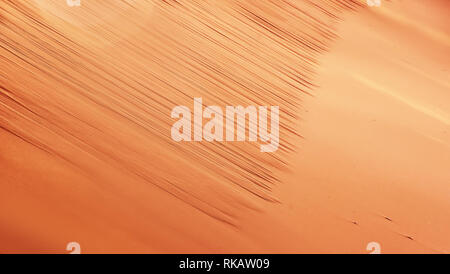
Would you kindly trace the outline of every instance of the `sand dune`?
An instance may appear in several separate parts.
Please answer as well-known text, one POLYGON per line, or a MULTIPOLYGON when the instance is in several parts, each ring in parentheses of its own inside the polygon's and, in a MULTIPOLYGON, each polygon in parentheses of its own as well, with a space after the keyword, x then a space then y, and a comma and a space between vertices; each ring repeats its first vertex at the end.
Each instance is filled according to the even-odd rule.
POLYGON ((326 252, 368 253, 366 247, 369 242, 379 242, 383 253, 450 252, 450 199, 450 122, 449 63, 450 31, 446 12, 450 7, 446 0, 420 1, 383 1, 382 7, 367 7, 364 1, 311 0, 293 1, 116 1, 107 3, 83 0, 81 7, 68 7, 64 1, 7 1, 0 5, 0 161, 2 169, 0 176, 0 252, 66 253, 66 243, 79 242, 83 253, 116 252, 134 253, 225 252, 281 253, 326 252), (207 142, 176 143, 170 138, 171 110, 176 105, 191 105, 193 97, 202 97, 206 105, 280 105, 280 149, 275 153, 261 153, 257 143, 207 142))

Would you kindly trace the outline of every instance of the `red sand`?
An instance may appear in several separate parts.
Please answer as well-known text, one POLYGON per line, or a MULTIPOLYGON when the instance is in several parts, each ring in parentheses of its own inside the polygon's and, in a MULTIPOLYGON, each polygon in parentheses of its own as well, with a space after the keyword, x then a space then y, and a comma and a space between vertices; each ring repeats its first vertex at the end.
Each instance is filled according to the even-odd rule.
POLYGON ((0 7, 0 164, 0 253, 66 253, 67 242, 80 242, 82 253, 117 252, 167 253, 230 252, 278 253, 335 252, 367 253, 368 242, 379 242, 382 253, 450 252, 450 121, 449 64, 450 30, 448 20, 449 3, 445 0, 384 2, 381 8, 368 8, 363 1, 216 1, 198 3, 191 1, 138 1, 110 4, 84 0, 81 7, 67 7, 63 0, 24 2, 3 1, 0 7), (248 143, 174 143, 170 138, 170 108, 191 103, 193 97, 203 97, 206 105, 279 105, 281 110, 281 148, 274 154, 259 153, 259 145, 248 143))

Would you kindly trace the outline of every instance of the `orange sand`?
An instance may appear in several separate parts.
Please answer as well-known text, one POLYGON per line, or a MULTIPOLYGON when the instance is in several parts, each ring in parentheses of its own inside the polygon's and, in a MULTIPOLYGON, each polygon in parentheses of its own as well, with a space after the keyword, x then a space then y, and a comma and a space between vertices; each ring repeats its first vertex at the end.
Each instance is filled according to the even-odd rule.
POLYGON ((68 8, 62 0, 25 2, 7 0, 0 3, 0 168, 0 253, 69 253, 64 249, 69 242, 80 242, 82 253, 229 253, 367 253, 368 242, 379 242, 382 253, 450 252, 450 117, 449 68, 450 26, 447 12, 450 6, 447 0, 384 1, 381 8, 368 8, 363 1, 198 1, 119 1, 114 4, 84 0, 81 7, 68 8), (173 106, 191 104, 193 97, 203 97, 206 105, 279 105, 281 110, 281 148, 274 154, 259 153, 259 145, 230 143, 174 143, 170 138, 170 111, 173 106))

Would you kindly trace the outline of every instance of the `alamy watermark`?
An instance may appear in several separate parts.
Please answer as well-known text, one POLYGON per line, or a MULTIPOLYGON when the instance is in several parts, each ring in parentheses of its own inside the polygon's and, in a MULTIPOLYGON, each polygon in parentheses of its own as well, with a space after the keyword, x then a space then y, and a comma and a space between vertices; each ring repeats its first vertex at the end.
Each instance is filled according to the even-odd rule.
POLYGON ((377 242, 371 242, 367 244, 366 249, 367 251, 371 251, 370 254, 381 254, 381 245, 377 242))
POLYGON ((371 7, 380 7, 381 5, 381 0, 367 0, 367 5, 371 7))
POLYGON ((77 6, 77 7, 81 6, 81 0, 66 0, 67 5, 71 7, 77 6))
POLYGON ((270 133, 268 130, 268 114, 269 110, 267 106, 226 106, 224 112, 220 106, 208 106, 203 108, 202 97, 194 99, 193 105, 194 109, 192 116, 190 108, 186 106, 177 106, 172 109, 171 117, 178 119, 173 125, 171 129, 171 137, 175 142, 186 141, 201 141, 205 140, 209 142, 216 141, 221 142, 225 141, 230 142, 235 141, 242 142, 247 140, 246 135, 247 130, 246 125, 248 120, 248 141, 253 142, 259 140, 264 143, 260 146, 261 152, 275 152, 279 146, 279 106, 270 106, 270 133), (203 127, 203 118, 210 119, 203 127))
POLYGON ((71 252, 69 253, 71 254, 81 254, 81 247, 79 243, 77 242, 69 242, 66 247, 66 250, 71 252))

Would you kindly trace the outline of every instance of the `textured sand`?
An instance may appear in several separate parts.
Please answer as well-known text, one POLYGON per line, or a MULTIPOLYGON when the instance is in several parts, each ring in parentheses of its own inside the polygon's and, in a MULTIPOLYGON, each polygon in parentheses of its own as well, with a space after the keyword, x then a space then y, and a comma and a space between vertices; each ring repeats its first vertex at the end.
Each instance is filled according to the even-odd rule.
POLYGON ((66 243, 79 242, 83 253, 112 252, 172 253, 177 252, 294 252, 339 252, 368 253, 365 246, 372 241, 380 243, 382 252, 450 252, 450 121, 449 64, 450 30, 448 20, 449 3, 445 0, 421 1, 384 1, 381 8, 368 8, 363 1, 118 1, 111 3, 84 0, 81 7, 67 7, 64 1, 1 1, 0 34, 0 165, 0 252, 66 253, 66 243), (191 105, 193 97, 202 97, 206 105, 279 105, 281 110, 281 148, 274 154, 261 153, 256 143, 176 143, 170 139, 170 110, 177 105, 191 105))

